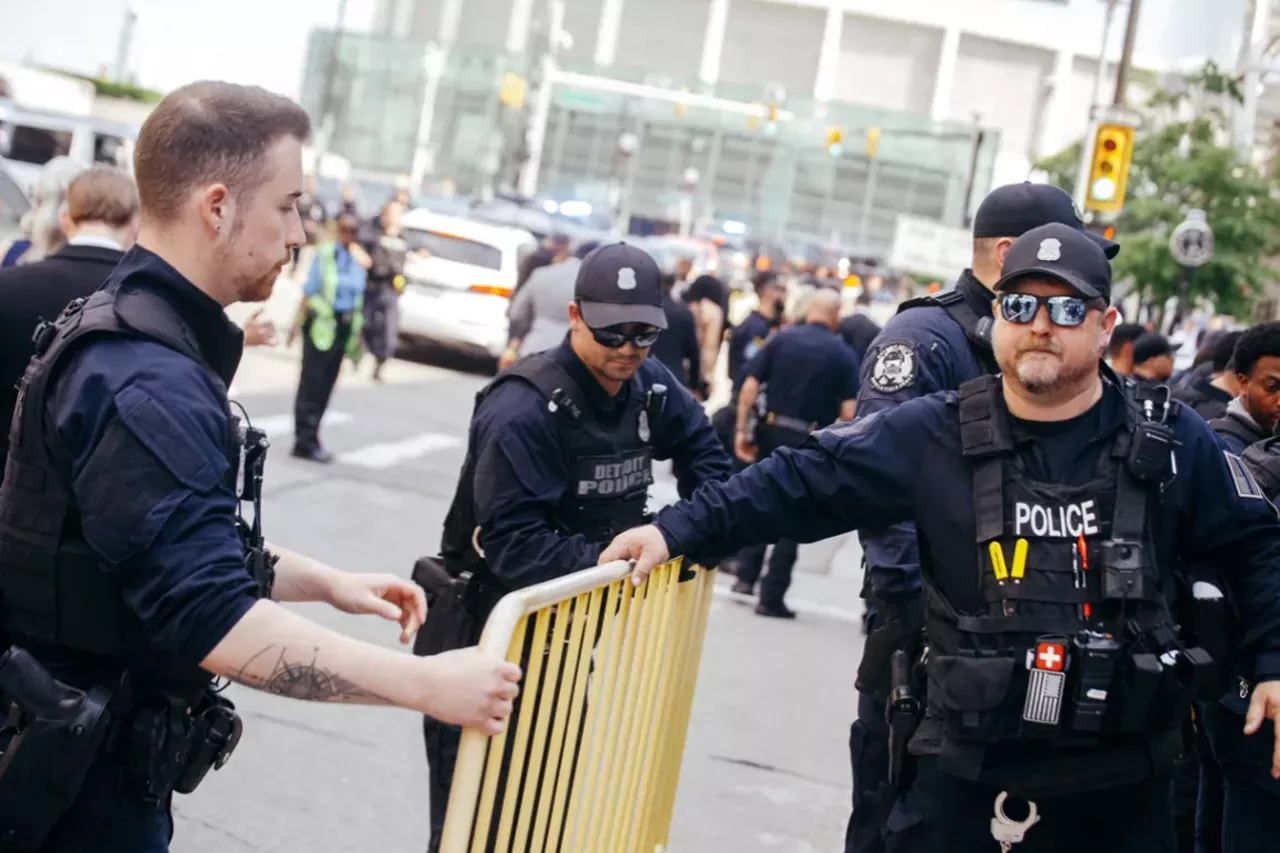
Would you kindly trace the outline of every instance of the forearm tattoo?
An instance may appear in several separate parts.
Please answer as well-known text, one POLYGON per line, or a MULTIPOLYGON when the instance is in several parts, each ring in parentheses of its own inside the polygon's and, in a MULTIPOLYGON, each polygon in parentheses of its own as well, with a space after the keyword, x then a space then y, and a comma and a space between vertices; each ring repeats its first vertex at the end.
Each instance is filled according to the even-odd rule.
POLYGON ((232 678, 238 683, 276 695, 308 701, 347 703, 393 704, 391 700, 374 693, 331 671, 317 665, 319 650, 316 646, 310 649, 310 662, 305 661, 306 652, 275 645, 268 645, 249 659, 232 678), (275 663, 266 677, 248 671, 258 660, 275 656, 275 663))

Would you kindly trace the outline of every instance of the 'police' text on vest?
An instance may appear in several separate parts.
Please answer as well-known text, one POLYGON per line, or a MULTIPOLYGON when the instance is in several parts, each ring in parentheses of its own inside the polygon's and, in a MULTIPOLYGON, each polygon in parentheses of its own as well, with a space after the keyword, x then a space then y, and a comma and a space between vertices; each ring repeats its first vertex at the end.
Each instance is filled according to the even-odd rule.
POLYGON ((584 497, 621 495, 639 489, 647 488, 653 481, 651 468, 647 451, 616 461, 600 461, 599 456, 595 459, 581 460, 578 470, 577 496, 584 497))
POLYGON ((1015 532, 1017 536, 1072 538, 1099 534, 1096 503, 1093 499, 1081 503, 1049 507, 1021 502, 1015 503, 1015 532))

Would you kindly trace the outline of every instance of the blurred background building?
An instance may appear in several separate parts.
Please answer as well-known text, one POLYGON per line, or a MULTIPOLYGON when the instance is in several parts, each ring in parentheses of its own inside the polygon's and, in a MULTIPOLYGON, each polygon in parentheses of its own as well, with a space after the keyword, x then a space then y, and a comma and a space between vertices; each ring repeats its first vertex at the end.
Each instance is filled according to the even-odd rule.
MULTIPOLYGON (((464 195, 515 186, 532 154, 536 162, 536 192, 554 203, 581 202, 627 222, 633 231, 664 230, 689 217, 702 232, 742 226, 758 237, 835 245, 857 255, 884 256, 902 214, 964 228, 968 212, 992 185, 1029 178, 1032 163, 1085 134, 1101 49, 1106 0, 565 0, 558 28, 547 0, 376 0, 369 31, 316 30, 311 37, 300 97, 314 116, 332 115, 328 148, 362 169, 443 180, 464 195), (523 132, 538 121, 537 100, 542 57, 548 50, 571 79, 552 85, 541 151, 530 151, 523 132)), ((1135 82, 1212 58, 1230 66, 1240 48, 1247 0, 1145 0, 1134 53, 1135 82)), ((1126 4, 1118 4, 1099 91, 1109 94, 1120 49, 1126 4)))

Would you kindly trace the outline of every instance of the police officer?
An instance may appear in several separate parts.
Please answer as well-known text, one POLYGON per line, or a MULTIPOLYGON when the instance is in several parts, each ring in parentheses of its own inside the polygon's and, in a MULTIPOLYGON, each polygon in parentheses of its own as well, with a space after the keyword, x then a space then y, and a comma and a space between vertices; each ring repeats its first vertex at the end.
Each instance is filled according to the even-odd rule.
MULTIPOLYGON (((666 323, 661 272, 647 252, 623 242, 601 246, 583 260, 575 280, 574 301, 567 306, 571 331, 558 347, 521 358, 479 393, 470 429, 468 452, 442 536, 440 558, 420 559, 414 573, 432 601, 432 620, 419 637, 414 651, 421 655, 475 641, 489 609, 504 592, 592 567, 611 536, 645 521, 652 460, 672 459, 681 495, 731 474, 731 464, 701 406, 659 361, 645 358, 666 323), (459 590, 453 579, 466 577, 466 589, 459 590)), ((427 716, 424 731, 430 774, 431 850, 439 845, 461 730, 427 716)))
MULTIPOLYGON (((1258 736, 1264 720, 1280 717, 1280 519, 1247 478, 1239 479, 1209 426, 1166 395, 1120 384, 1098 361, 1118 314, 1109 304, 1112 276, 1102 248, 1070 225, 1052 224, 1026 232, 1007 250, 991 334, 1000 373, 817 433, 802 448, 778 450, 771 458, 660 513, 656 524, 623 534, 601 556, 601 561, 634 558, 637 577, 672 554, 697 555, 787 536, 804 542, 915 518, 927 594, 928 708, 911 744, 918 771, 888 819, 890 853, 994 849, 996 840, 1020 851, 1172 851, 1168 769, 1181 750, 1180 724, 1206 670, 1206 657, 1181 637, 1172 612, 1181 557, 1222 559, 1243 616, 1242 654, 1250 661, 1252 695, 1243 733, 1258 736)), ((1271 775, 1280 778, 1280 744, 1275 744, 1271 775)))
POLYGON ((427 662, 340 635, 278 605, 275 601, 325 601, 341 609, 401 621, 405 643, 426 615, 420 589, 388 575, 350 575, 281 549, 265 554, 258 526, 239 517, 239 498, 260 495, 262 438, 230 416, 226 389, 240 360, 242 336, 222 310, 233 302, 266 300, 291 248, 304 240, 296 201, 302 190, 301 147, 310 129, 306 113, 291 101, 257 88, 205 81, 176 90, 159 103, 139 132, 134 163, 141 208, 139 238, 100 291, 69 306, 55 323, 38 328, 35 355, 22 381, 0 497, 0 626, 7 651, 0 658, 0 696, 10 718, 0 741, 0 850, 157 852, 169 849, 171 794, 189 792, 234 750, 241 724, 230 703, 211 687, 217 675, 274 694, 307 700, 401 706, 497 732, 511 709, 519 668, 481 658, 473 649, 427 662), (257 435, 255 445, 242 448, 240 435, 257 435))
MULTIPOLYGON (((1070 197, 1060 188, 1021 182, 996 188, 982 201, 973 220, 973 266, 961 273, 952 291, 904 303, 872 345, 863 363, 858 411, 862 418, 936 391, 958 389, 963 382, 997 370, 990 344, 992 286, 998 279, 1006 252, 1017 237, 1036 227, 1056 222, 1084 231, 1084 226, 1070 197)), ((889 656, 895 648, 915 643, 923 617, 915 529, 910 523, 883 530, 860 530, 866 562, 864 595, 868 600, 870 631, 858 675, 859 713, 849 735, 854 784, 853 809, 845 841, 848 853, 878 853, 889 800, 888 734, 884 710, 889 687, 889 656)), ((1111 258, 1118 250, 1117 244, 1095 237, 1111 258)))
MULTIPOLYGON (((747 366, 747 374, 738 401, 734 454, 747 465, 768 456, 780 447, 798 447, 815 431, 836 422, 853 420, 857 390, 858 364, 855 354, 837 334, 840 317, 841 300, 839 292, 822 288, 813 295, 803 323, 780 331, 747 366), (770 387, 764 414, 753 435, 746 425, 762 385, 770 387)), ((785 538, 774 544, 755 613, 775 618, 794 618, 796 614, 783 603, 797 555, 797 543, 785 538)), ((740 552, 737 578, 732 591, 750 596, 764 565, 765 547, 760 545, 740 552)))

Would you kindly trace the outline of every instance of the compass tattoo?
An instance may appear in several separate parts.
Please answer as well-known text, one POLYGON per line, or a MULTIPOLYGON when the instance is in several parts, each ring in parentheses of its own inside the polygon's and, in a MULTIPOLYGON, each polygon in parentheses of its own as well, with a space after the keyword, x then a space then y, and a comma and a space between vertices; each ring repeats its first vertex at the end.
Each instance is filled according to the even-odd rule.
POLYGON ((391 704, 390 700, 369 691, 333 672, 317 665, 319 649, 312 647, 309 662, 301 659, 297 650, 269 645, 249 659, 232 680, 274 695, 303 700, 322 702, 355 702, 391 704), (265 677, 247 672, 255 662, 275 653, 275 664, 265 677))

